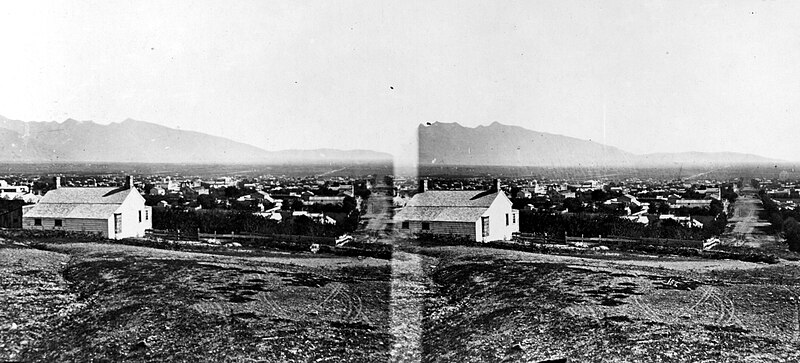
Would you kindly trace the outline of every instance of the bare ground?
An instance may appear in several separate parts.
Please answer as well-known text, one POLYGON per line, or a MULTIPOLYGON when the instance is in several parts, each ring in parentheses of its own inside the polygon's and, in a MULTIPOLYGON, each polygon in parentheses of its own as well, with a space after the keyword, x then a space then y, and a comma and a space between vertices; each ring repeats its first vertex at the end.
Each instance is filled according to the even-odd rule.
POLYGON ((799 326, 798 305, 800 290, 796 283, 800 270, 795 264, 765 265, 726 261, 724 266, 705 268, 691 260, 661 266, 644 264, 639 261, 615 261, 548 256, 520 252, 502 253, 493 250, 456 247, 439 247, 421 251, 441 260, 428 272, 437 286, 438 294, 430 298, 426 309, 423 339, 424 361, 535 361, 564 358, 580 362, 781 362, 800 360, 797 350, 799 326))
POLYGON ((1 360, 50 361, 226 361, 233 362, 256 361, 348 361, 367 362, 388 360, 391 337, 389 330, 390 268, 387 261, 332 258, 247 258, 171 251, 107 244, 58 244, 45 246, 49 251, 14 247, 7 244, 0 248, 2 292, 6 304, 0 320, 4 350, 0 352, 1 360))
POLYGON ((0 243, 0 298, 5 307, 0 313, 0 360, 49 361, 163 361, 294 362, 354 361, 441 362, 532 361, 561 358, 582 362, 783 362, 800 360, 797 347, 800 342, 800 262, 786 262, 774 265, 734 261, 607 253, 601 255, 559 256, 475 247, 405 247, 391 261, 302 254, 259 254, 255 256, 183 252, 101 243, 52 243, 33 248, 5 242, 0 243))

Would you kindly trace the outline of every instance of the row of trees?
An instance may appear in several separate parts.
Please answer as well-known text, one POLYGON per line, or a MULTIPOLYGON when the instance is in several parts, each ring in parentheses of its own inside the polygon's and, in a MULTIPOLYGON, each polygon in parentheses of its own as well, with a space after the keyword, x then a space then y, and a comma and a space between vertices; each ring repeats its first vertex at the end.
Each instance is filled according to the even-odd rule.
POLYGON ((602 216, 585 215, 581 214, 575 215, 562 215, 540 214, 526 211, 522 211, 520 215, 520 231, 530 233, 547 234, 548 236, 563 237, 564 235, 593 237, 600 236, 617 236, 635 238, 662 238, 696 240, 706 239, 720 234, 724 231, 727 220, 724 213, 709 223, 705 224, 703 228, 687 227, 674 220, 658 220, 646 225, 610 215, 602 216))
POLYGON ((215 210, 205 211, 186 211, 163 208, 153 208, 153 229, 176 231, 198 231, 202 233, 248 233, 271 234, 284 234, 331 237, 354 231, 358 226, 358 213, 351 213, 340 223, 334 225, 318 223, 306 216, 289 217, 281 221, 276 221, 244 211, 215 210))
POLYGON ((761 217, 770 223, 770 228, 772 233, 782 233, 790 250, 800 252, 800 223, 797 221, 800 220, 800 211, 785 209, 781 209, 777 203, 769 197, 763 189, 758 192, 762 202, 763 208, 761 217))

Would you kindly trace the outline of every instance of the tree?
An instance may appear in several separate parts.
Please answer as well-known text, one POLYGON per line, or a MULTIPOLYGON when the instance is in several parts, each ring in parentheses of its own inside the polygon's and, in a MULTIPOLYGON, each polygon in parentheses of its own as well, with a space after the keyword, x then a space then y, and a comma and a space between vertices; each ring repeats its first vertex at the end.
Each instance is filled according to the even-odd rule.
POLYGON ((563 204, 567 209, 569 211, 574 213, 578 213, 583 211, 583 209, 581 201, 576 198, 568 198, 564 199, 563 204))
POLYGON ((783 233, 787 243, 790 250, 795 251, 800 251, 800 224, 794 218, 790 217, 783 222, 783 233))
POLYGON ((600 202, 606 200, 608 196, 606 192, 601 189, 596 189, 591 192, 591 199, 596 202, 600 202))
POLYGON ((710 204, 710 215, 715 216, 716 216, 724 212, 723 203, 718 200, 713 200, 710 204))
POLYGON ((200 206, 204 209, 212 209, 216 207, 216 203, 215 198, 210 195, 206 194, 202 195, 197 196, 197 201, 200 206))
POLYGON ((241 194, 239 189, 235 186, 229 186, 224 189, 224 194, 226 198, 237 198, 242 195, 241 194))

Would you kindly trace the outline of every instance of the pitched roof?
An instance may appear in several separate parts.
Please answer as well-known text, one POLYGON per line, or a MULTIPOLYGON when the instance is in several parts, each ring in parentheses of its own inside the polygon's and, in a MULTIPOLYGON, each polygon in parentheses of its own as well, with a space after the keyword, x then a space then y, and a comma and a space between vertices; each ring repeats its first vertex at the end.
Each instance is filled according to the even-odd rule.
POLYGON ((45 204, 39 203, 23 215, 28 218, 60 218, 99 219, 106 219, 111 217, 119 209, 119 205, 113 204, 45 204))
POLYGON ((457 222, 475 222, 491 205, 498 196, 498 192, 474 191, 428 191, 415 195, 394 218, 398 220, 446 221, 457 222))
POLYGON ((48 192, 41 198, 40 203, 59 203, 82 204, 122 204, 129 194, 134 189, 113 187, 102 187, 76 188, 62 187, 48 192))
POLYGON ((433 207, 490 207, 497 196, 499 192, 475 191, 425 191, 427 192, 417 194, 409 201, 408 206, 433 207))
POLYGON ((406 206, 396 217, 399 220, 441 221, 456 222, 475 222, 478 218, 482 216, 486 209, 482 207, 410 207, 406 206))
POLYGON ((49 191, 42 197, 40 201, 23 215, 29 218, 83 218, 87 219, 110 218, 122 204, 134 189, 124 188, 69 188, 65 187, 49 191))

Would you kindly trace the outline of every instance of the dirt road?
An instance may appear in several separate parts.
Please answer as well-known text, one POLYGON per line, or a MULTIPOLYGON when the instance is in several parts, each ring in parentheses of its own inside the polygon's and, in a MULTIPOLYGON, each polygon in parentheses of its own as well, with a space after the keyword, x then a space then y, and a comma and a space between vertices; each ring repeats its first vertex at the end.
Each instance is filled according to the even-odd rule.
POLYGON ((393 362, 420 362, 423 356, 422 344, 424 299, 428 291, 429 277, 425 275, 422 266, 422 259, 420 255, 402 252, 394 252, 392 260, 391 301, 390 306, 391 325, 390 331, 394 339, 390 355, 393 362))
POLYGON ((728 222, 735 223, 733 230, 726 236, 728 243, 735 245, 742 245, 754 247, 759 247, 766 241, 772 242, 775 237, 764 234, 758 227, 764 227, 769 225, 769 223, 761 219, 758 214, 763 209, 761 201, 756 194, 754 190, 745 188, 740 192, 741 194, 734 204, 734 212, 728 222))
MULTIPOLYGON (((394 251, 391 262, 390 332, 393 338, 390 354, 391 362, 420 362, 423 358, 423 344, 422 340, 423 328, 423 313, 426 299, 431 283, 423 268, 424 257, 417 254, 398 251, 394 251)), ((393 243, 394 235, 393 231, 392 186, 383 183, 383 178, 379 176, 377 185, 372 189, 372 193, 365 206, 366 210, 362 218, 368 221, 362 233, 385 243, 393 243)))

